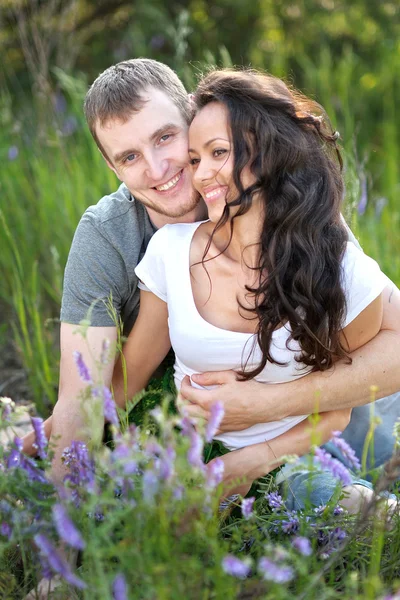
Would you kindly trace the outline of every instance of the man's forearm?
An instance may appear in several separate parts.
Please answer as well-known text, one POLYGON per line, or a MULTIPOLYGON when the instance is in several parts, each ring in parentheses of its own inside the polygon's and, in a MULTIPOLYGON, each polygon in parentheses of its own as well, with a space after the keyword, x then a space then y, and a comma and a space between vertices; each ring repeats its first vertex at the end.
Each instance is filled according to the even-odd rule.
MULTIPOLYGON (((400 336, 392 331, 381 331, 379 335, 364 346, 351 354, 352 364, 348 364, 343 361, 335 364, 333 368, 323 372, 315 372, 291 383, 280 384, 276 390, 279 395, 276 418, 280 419, 292 415, 298 415, 310 413, 317 407, 320 412, 364 405, 375 399, 383 398, 400 390, 400 367, 399 363, 400 349, 400 336), (371 386, 377 391, 371 392, 371 386)), ((260 393, 264 393, 268 398, 268 384, 264 389, 260 388, 260 393)))

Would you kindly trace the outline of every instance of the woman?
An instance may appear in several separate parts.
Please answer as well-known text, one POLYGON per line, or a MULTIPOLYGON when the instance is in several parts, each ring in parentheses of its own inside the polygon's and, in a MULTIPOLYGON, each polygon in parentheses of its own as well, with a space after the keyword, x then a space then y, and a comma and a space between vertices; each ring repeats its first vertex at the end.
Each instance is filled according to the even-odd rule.
MULTIPOLYGON (((374 337, 380 329, 382 318, 382 291, 387 283, 377 264, 347 241, 347 234, 340 217, 340 207, 343 190, 340 155, 336 146, 336 134, 332 133, 319 106, 288 88, 280 79, 254 72, 213 71, 202 80, 194 96, 196 112, 189 131, 189 152, 193 183, 207 205, 209 221, 192 224, 167 225, 155 234, 136 272, 142 283, 140 314, 126 345, 127 369, 133 376, 128 393, 141 389, 172 343, 176 355, 175 380, 178 390, 184 376, 204 371, 234 369, 242 379, 256 378, 263 383, 283 382, 303 376, 312 370, 324 370, 374 337)), ((272 423, 261 423, 245 430, 215 436, 232 452, 224 465, 239 461, 252 480, 279 465, 282 454, 307 452, 311 441, 303 415, 272 423)), ((330 438, 332 430, 344 429, 350 416, 347 410, 324 414, 318 427, 323 443, 330 438)), ((122 381, 115 383, 117 395, 122 395, 122 381)), ((317 502, 328 500, 319 495, 317 502)))

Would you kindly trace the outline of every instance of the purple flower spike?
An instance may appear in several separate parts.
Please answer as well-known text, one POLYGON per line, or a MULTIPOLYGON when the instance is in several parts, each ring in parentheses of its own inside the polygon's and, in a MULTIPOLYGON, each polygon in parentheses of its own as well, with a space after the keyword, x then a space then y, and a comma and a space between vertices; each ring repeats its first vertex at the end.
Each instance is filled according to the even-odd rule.
POLYGON ((255 497, 250 497, 248 498, 244 498, 242 501, 241 507, 242 515, 245 520, 250 519, 253 514, 253 506, 255 499, 255 497))
POLYGON ((64 578, 66 582, 80 589, 86 589, 86 584, 73 573, 68 563, 59 553, 56 548, 44 534, 36 534, 34 538, 35 543, 41 553, 46 560, 51 570, 55 573, 59 574, 64 578))
POLYGON ((312 548, 310 540, 308 538, 301 536, 296 536, 292 541, 292 545, 298 552, 304 556, 310 556, 312 553, 312 548))
POLYGON ((208 443, 210 443, 218 430, 223 418, 224 414, 224 408, 222 402, 216 401, 218 402, 213 403, 211 407, 211 415, 206 428, 205 438, 208 443))
POLYGON ((103 401, 104 412, 104 416, 106 421, 118 427, 119 425, 119 420, 114 399, 113 399, 110 389, 103 385, 103 395, 104 403, 103 401))
POLYGON ((12 161, 16 160, 19 154, 19 150, 17 146, 13 145, 9 147, 8 152, 8 157, 9 161, 12 161))
POLYGON ((82 551, 85 547, 85 543, 80 533, 68 515, 64 507, 60 504, 53 505, 53 520, 57 531, 61 539, 71 547, 82 551))
POLYGON ((265 580, 271 581, 277 583, 285 583, 290 581, 294 578, 294 573, 292 568, 288 566, 284 566, 280 567, 267 557, 262 557, 259 562, 258 565, 259 570, 265 580))
POLYGON ((333 431, 332 433, 333 437, 330 441, 337 447, 355 470, 361 470, 361 464, 353 449, 341 436, 342 432, 340 431, 333 431))
POLYGON ((222 562, 222 567, 225 573, 232 576, 236 577, 240 579, 245 579, 249 574, 251 569, 250 565, 232 555, 228 554, 229 555, 225 556, 222 562))
POLYGON ((203 457, 203 441, 200 435, 193 429, 190 435, 191 441, 191 445, 188 451, 187 457, 189 462, 192 466, 200 468, 204 468, 203 457))
POLYGON ((283 508, 284 504, 281 496, 276 492, 266 493, 265 497, 267 500, 269 505, 272 510, 278 510, 282 508, 283 508))
POLYGON ((113 600, 128 600, 128 595, 126 579, 122 573, 117 574, 114 580, 112 588, 113 600))
POLYGON ((299 531, 300 523, 296 512, 294 511, 290 512, 288 511, 284 514, 286 514, 288 518, 286 520, 282 520, 280 524, 281 526, 282 531, 287 534, 292 534, 297 533, 298 529, 299 531))
POLYGON ((47 455, 46 449, 48 444, 47 436, 45 435, 43 419, 36 417, 31 417, 31 421, 35 434, 35 443, 32 445, 38 450, 37 454, 42 460, 46 459, 47 455))
POLYGON ((351 485, 352 481, 352 478, 347 468, 338 460, 334 458, 327 452, 323 449, 318 446, 315 450, 315 458, 320 464, 323 469, 330 471, 332 475, 340 481, 344 486, 351 485))
POLYGON ((81 353, 77 351, 73 351, 73 357, 80 377, 83 382, 90 384, 92 384, 92 379, 90 373, 90 372, 84 361, 81 353))
POLYGON ((10 525, 6 522, 3 522, 0 527, 0 536, 7 537, 5 538, 10 539, 12 534, 12 529, 10 525))
POLYGON ((146 470, 143 476, 143 499, 148 503, 153 503, 155 495, 158 491, 159 487, 159 481, 157 475, 151 470, 146 470))
POLYGON ((212 489, 216 487, 221 483, 223 479, 224 469, 224 461, 220 458, 216 458, 206 466, 206 487, 210 488, 212 489))

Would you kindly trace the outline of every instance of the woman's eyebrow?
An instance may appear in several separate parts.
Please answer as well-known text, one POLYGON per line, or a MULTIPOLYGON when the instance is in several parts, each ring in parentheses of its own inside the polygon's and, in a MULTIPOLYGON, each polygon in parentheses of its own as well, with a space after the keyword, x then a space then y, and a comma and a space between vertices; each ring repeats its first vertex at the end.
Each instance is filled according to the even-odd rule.
MULTIPOLYGON (((228 142, 230 141, 224 138, 217 137, 209 140, 202 146, 205 148, 206 148, 212 143, 215 141, 219 140, 230 143, 228 142)), ((189 147, 188 152, 196 152, 196 150, 190 148, 189 147)))

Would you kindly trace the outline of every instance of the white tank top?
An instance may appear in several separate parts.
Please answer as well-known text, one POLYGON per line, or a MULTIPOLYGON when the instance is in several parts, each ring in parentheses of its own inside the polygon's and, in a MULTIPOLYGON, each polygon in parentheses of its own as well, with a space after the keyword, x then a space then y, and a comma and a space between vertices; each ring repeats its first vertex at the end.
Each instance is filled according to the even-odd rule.
MULTIPOLYGON (((193 298, 189 266, 190 245, 195 231, 200 223, 166 225, 157 231, 151 239, 144 257, 135 270, 136 274, 140 280, 139 287, 152 292, 168 304, 168 320, 171 343, 175 353, 175 383, 178 391, 184 376, 208 371, 239 370, 253 348, 247 367, 248 371, 261 363, 261 351, 258 344, 254 344, 254 334, 229 331, 210 324, 199 314, 193 298)), ((346 295, 347 311, 343 328, 349 323, 379 295, 387 284, 387 278, 380 270, 376 262, 367 256, 352 243, 348 242, 346 251, 342 262, 343 278, 342 284, 346 295)), ((299 343, 293 340, 289 342, 290 326, 286 325, 273 332, 271 353, 275 360, 287 364, 283 366, 268 362, 256 380, 265 384, 288 382, 304 376, 311 370, 295 360, 300 353, 299 343)), ((305 419, 309 415, 301 415, 267 423, 260 423, 241 431, 227 432, 215 437, 231 450, 275 438, 305 419)))

